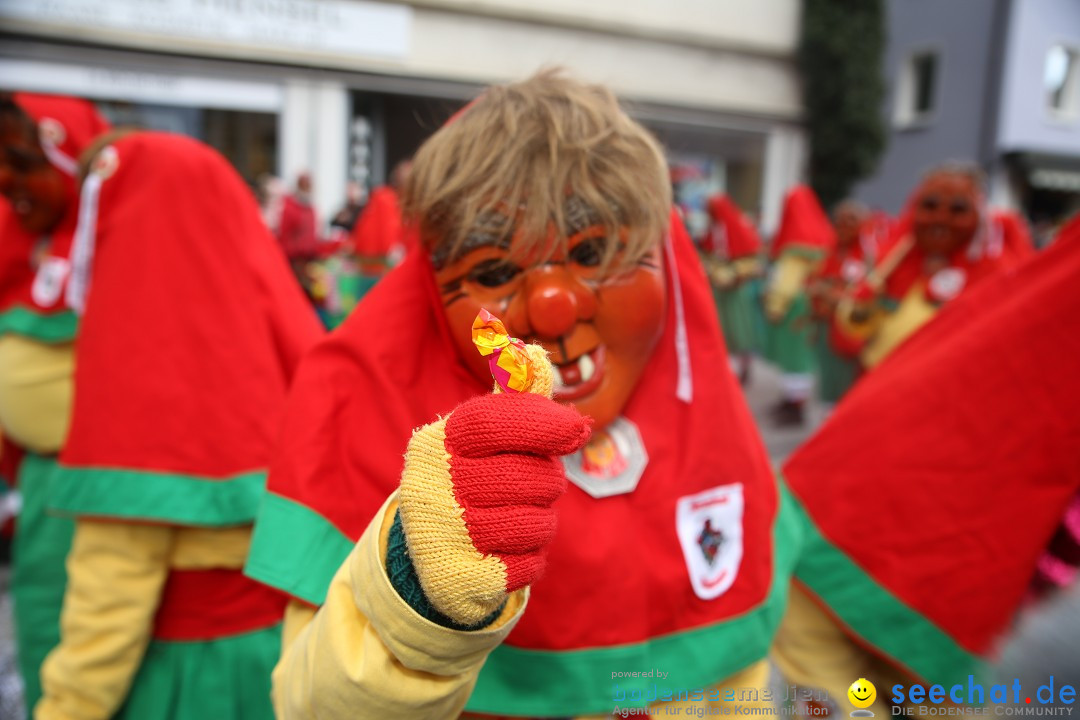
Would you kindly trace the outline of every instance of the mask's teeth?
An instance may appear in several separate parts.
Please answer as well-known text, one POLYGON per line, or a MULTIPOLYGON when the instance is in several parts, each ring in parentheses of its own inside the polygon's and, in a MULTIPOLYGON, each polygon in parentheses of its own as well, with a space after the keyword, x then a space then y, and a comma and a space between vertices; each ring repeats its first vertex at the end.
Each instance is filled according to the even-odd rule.
POLYGON ((567 388, 562 376, 559 366, 554 366, 554 376, 553 391, 557 393, 566 390, 567 388))
POLYGON ((581 382, 586 382, 591 379, 595 371, 595 363, 589 354, 584 354, 578 361, 580 372, 581 382))

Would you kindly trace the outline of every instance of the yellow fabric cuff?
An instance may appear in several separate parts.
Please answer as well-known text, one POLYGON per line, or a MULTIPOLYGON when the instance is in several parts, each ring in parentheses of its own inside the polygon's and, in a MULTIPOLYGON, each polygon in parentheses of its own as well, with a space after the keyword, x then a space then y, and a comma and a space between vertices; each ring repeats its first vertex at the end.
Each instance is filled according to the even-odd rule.
POLYGON ((778 260, 773 270, 773 276, 765 297, 765 310, 770 319, 778 321, 784 317, 792 301, 804 287, 807 278, 814 266, 814 262, 808 258, 797 254, 785 253, 778 260))
POLYGON ((401 663, 410 669, 441 675, 455 675, 477 670, 492 649, 502 642, 520 618, 527 602, 528 588, 511 594, 503 611, 492 624, 479 630, 463 631, 443 627, 421 617, 398 595, 386 574, 384 566, 387 535, 398 505, 398 498, 396 493, 386 501, 378 516, 380 522, 371 524, 346 562, 350 569, 353 597, 357 607, 370 621, 384 644, 401 663))

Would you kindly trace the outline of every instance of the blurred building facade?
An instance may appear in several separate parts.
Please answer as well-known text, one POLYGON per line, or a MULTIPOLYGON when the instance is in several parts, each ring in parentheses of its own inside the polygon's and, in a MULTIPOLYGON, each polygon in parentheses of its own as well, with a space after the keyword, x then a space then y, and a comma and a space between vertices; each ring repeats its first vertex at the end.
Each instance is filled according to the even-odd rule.
POLYGON ((669 149, 680 198, 693 216, 709 191, 726 190, 768 230, 775 226, 784 190, 802 178, 806 156, 795 58, 801 10, 801 0, 641 0, 630 5, 619 0, 546 0, 534 4, 511 0, 416 0, 406 3, 329 0, 0 0, 0 87, 75 94, 98 99, 113 120, 194 134, 222 150, 250 182, 263 172, 279 174, 290 184, 300 171, 312 171, 316 205, 324 217, 341 204, 349 179, 368 187, 383 182, 396 162, 405 158, 452 113, 486 84, 521 79, 544 66, 562 65, 584 79, 609 84, 669 149))
POLYGON ((1080 2, 1070 0, 888 0, 889 41, 885 59, 888 87, 884 110, 891 140, 875 176, 858 187, 857 195, 866 202, 896 213, 922 173, 937 163, 952 159, 976 161, 987 173, 989 198, 994 204, 1022 211, 1033 223, 1037 235, 1045 234, 1049 227, 1080 209, 1080 2))

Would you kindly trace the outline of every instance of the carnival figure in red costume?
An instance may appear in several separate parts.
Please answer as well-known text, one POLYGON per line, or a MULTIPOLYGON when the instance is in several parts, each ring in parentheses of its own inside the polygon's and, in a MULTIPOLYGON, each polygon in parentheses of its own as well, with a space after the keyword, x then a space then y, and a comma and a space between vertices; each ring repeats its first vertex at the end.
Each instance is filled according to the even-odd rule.
MULTIPOLYGON (((938 317, 892 353, 888 361, 859 381, 826 425, 784 465, 784 476, 806 521, 805 547, 798 562, 791 604, 777 639, 775 659, 788 679, 842 698, 852 678, 869 677, 879 687, 877 712, 889 714, 881 687, 941 684, 947 693, 960 683, 965 704, 970 674, 978 678, 1027 596, 1041 558, 1067 547, 1056 542, 1072 525, 1080 479, 1076 450, 1080 437, 1080 381, 1075 362, 1080 344, 1074 321, 1080 311, 1080 243, 1064 240, 1009 272, 986 278, 941 309, 938 317)), ((985 695, 977 703, 1000 701, 985 695)))
POLYGON ((523 83, 489 89, 418 150, 403 204, 421 243, 302 364, 247 568, 248 573, 295 596, 287 615, 285 652, 274 674, 278 718, 455 717, 461 713, 538 718, 607 714, 612 707, 667 702, 671 708, 722 702, 719 686, 765 688, 765 655, 785 600, 787 576, 797 545, 752 421, 726 360, 708 283, 687 234, 673 214, 664 158, 652 137, 625 115, 609 92, 547 71, 523 83), (503 317, 511 334, 538 345, 554 365, 553 398, 490 393, 492 370, 470 341, 470 327, 481 308, 503 317), (613 678, 623 666, 662 668, 665 678, 613 678), (581 412, 591 420, 592 437, 583 448, 581 412))
POLYGON ((804 420, 804 407, 811 394, 813 385, 814 354, 810 338, 812 322, 806 288, 807 279, 831 250, 835 242, 835 233, 813 190, 807 186, 801 185, 792 189, 786 197, 780 227, 773 239, 771 250, 773 264, 764 299, 765 314, 768 321, 766 355, 781 371, 781 401, 772 412, 779 425, 800 425, 804 420))
POLYGON ((836 245, 810 277, 807 286, 811 312, 815 321, 814 330, 814 345, 817 352, 817 366, 818 393, 822 400, 834 404, 846 393, 860 372, 859 362, 848 354, 840 354, 834 346, 835 336, 834 322, 837 306, 847 290, 865 280, 875 261, 879 246, 888 232, 889 219, 882 213, 871 213, 857 201, 845 201, 836 208, 833 215, 836 239, 836 245))
MULTIPOLYGON (((80 190, 67 199, 78 207, 68 263, 59 285, 49 289, 79 321, 67 425, 45 499, 51 512, 75 517, 60 639, 41 669, 43 696, 32 711, 37 720, 241 718, 270 716, 268 675, 275 654, 283 603, 280 597, 240 573, 289 377, 303 350, 319 336, 318 326, 244 183, 219 154, 188 138, 147 131, 100 136, 79 162, 80 190)), ((37 98, 16 95, 8 109, 30 147, 38 136, 45 152, 49 115, 36 116, 37 98)), ((9 197, 18 212, 22 205, 17 194, 9 197)))
POLYGON ((866 370, 876 366, 894 349, 937 314, 939 309, 988 277, 1016 265, 1034 252, 1025 222, 1011 213, 993 212, 986 207, 980 171, 969 166, 953 164, 931 171, 917 188, 901 220, 897 223, 873 271, 849 293, 837 309, 837 343, 850 354, 857 354, 866 370))
POLYGON ((60 612, 66 579, 64 561, 71 543, 72 521, 47 513, 47 492, 70 420, 75 338, 79 319, 63 300, 70 271, 70 248, 78 217, 77 178, 79 156, 97 136, 109 129, 107 123, 88 102, 67 98, 21 94, 0 96, 0 142, 5 150, 0 162, 0 290, 0 429, 5 440, 3 464, 11 469, 22 500, 14 545, 12 589, 14 600, 16 643, 26 702, 31 707, 41 695, 39 669, 46 654, 58 641, 60 612))
POLYGON ((707 205, 710 221, 707 233, 701 244, 703 265, 712 284, 717 310, 733 369, 744 385, 748 382, 752 355, 759 347, 755 322, 757 299, 752 281, 763 273, 759 255, 761 243, 756 229, 727 195, 719 194, 710 198, 707 205))

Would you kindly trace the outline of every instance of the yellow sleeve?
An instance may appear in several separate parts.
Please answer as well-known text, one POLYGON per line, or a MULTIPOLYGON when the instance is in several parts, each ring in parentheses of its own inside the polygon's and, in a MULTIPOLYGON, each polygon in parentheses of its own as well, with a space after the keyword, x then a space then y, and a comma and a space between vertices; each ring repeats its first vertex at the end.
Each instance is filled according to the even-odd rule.
POLYGON ((891 352, 935 316, 939 309, 925 297, 925 284, 920 281, 915 283, 901 301, 897 308, 883 317, 874 335, 869 341, 861 354, 862 364, 869 369, 881 363, 891 352))
POLYGON ((282 626, 281 651, 283 656, 301 631, 311 622, 318 608, 298 600, 292 600, 286 607, 282 626))
POLYGON ((14 334, 0 336, 0 424, 12 440, 24 447, 42 454, 50 454, 59 451, 69 427, 73 393, 74 351, 71 343, 51 345, 14 334))
POLYGON ((796 581, 790 587, 789 601, 771 648, 770 656, 786 683, 794 684, 807 691, 825 691, 829 699, 839 699, 838 704, 847 703, 846 697, 849 686, 858 678, 872 678, 878 689, 877 699, 871 709, 877 718, 890 717, 890 707, 884 702, 885 694, 884 689, 896 682, 904 682, 895 669, 850 639, 839 626, 796 581))
POLYGON ((762 265, 760 259, 756 256, 746 256, 734 260, 732 264, 738 277, 742 280, 758 276, 762 274, 762 265))
POLYGON ((811 259, 795 253, 783 253, 777 261, 772 278, 765 296, 765 309, 767 317, 774 322, 778 322, 785 316, 792 301, 803 289, 807 278, 816 263, 811 259))
POLYGON ((162 588, 168 574, 168 560, 173 539, 173 529, 169 527, 78 519, 67 563, 68 581, 61 618, 61 640, 42 665, 43 696, 34 709, 34 720, 109 720, 124 701, 149 642, 162 588))
POLYGON ((277 720, 356 720, 362 718, 394 718, 402 720, 457 717, 473 689, 478 673, 491 650, 501 643, 523 613, 528 591, 513 593, 499 618, 491 626, 475 631, 459 631, 439 626, 421 617, 396 593, 384 569, 386 538, 398 504, 396 494, 388 500, 332 580, 325 602, 306 627, 295 633, 295 639, 285 651, 273 674, 273 697, 277 720))

